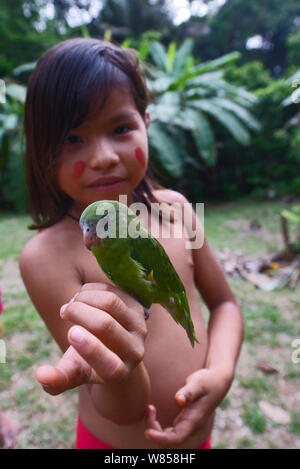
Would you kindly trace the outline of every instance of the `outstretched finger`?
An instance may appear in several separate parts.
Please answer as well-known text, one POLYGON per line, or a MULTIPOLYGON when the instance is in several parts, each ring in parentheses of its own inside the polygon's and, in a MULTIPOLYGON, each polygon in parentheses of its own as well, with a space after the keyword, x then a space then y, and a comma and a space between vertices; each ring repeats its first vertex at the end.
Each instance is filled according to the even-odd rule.
POLYGON ((200 398, 206 395, 207 391, 207 379, 206 375, 205 370, 201 370, 193 374, 189 378, 184 386, 176 392, 175 396, 175 400, 178 406, 182 408, 200 398))
POLYGON ((122 361, 120 357, 107 347, 95 336, 87 330, 80 326, 77 325, 70 328, 68 332, 68 340, 80 355, 90 366, 100 378, 102 384, 113 381, 118 381, 123 379, 127 376, 129 369, 127 365, 122 361))
POLYGON ((194 427, 192 421, 187 420, 183 420, 172 427, 165 428, 160 430, 156 429, 148 429, 145 433, 146 437, 157 444, 163 447, 170 448, 178 448, 186 439, 192 432, 194 427))
POLYGON ((148 405, 145 414, 145 423, 147 428, 145 432, 145 436, 147 437, 148 433, 147 433, 149 429, 157 430, 158 431, 162 431, 162 428, 158 420, 157 421, 157 416, 156 409, 154 405, 148 405))

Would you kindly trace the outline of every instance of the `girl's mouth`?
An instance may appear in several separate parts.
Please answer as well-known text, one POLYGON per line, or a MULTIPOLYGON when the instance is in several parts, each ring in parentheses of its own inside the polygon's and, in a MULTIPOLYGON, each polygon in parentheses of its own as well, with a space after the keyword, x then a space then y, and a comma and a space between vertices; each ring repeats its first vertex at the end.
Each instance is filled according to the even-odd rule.
POLYGON ((116 190, 125 182, 125 179, 123 179, 116 177, 104 177, 98 179, 91 183, 88 187, 99 192, 108 192, 116 190))

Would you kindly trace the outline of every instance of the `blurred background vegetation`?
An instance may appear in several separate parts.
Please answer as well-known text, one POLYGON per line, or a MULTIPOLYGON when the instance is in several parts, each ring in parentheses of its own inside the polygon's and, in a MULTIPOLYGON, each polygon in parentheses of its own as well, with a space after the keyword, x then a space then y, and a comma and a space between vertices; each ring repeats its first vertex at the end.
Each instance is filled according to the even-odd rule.
POLYGON ((281 198, 285 196, 300 196, 300 126, 300 2, 294 0, 151 0, 1 0, 0 17, 0 136, 0 209, 26 213, 27 203, 24 175, 24 162, 25 140, 23 134, 23 116, 27 82, 36 61, 49 47, 68 38, 81 36, 105 38, 138 50, 153 98, 150 108, 152 123, 149 131, 150 153, 156 169, 155 175, 163 185, 182 191, 191 201, 230 200, 249 195, 255 199, 281 198))
MULTIPOLYGON (((3 325, 8 354, 6 366, 0 366, 0 394, 1 410, 13 411, 23 427, 16 448, 73 448, 77 413, 77 395, 73 390, 55 397, 42 393, 34 374, 38 365, 58 362, 61 354, 29 298, 19 273, 18 260, 22 247, 34 234, 27 229, 29 222, 24 173, 25 139, 23 133, 23 118, 27 82, 38 58, 51 46, 72 36, 104 38, 138 50, 153 99, 150 106, 151 120, 149 131, 150 152, 156 178, 165 186, 182 191, 192 202, 205 202, 205 230, 212 247, 222 264, 231 287, 243 311, 245 322, 245 340, 232 389, 218 409, 212 447, 249 448, 299 448, 300 425, 299 402, 299 363, 291 361, 293 340, 300 337, 299 261, 300 241, 300 0, 141 0, 0 0, 0 280, 5 306, 3 325), (273 284, 273 288, 259 288, 260 271, 273 284), (273 415, 266 417, 261 408, 266 402, 273 405, 273 415), (278 409, 291 417, 284 424, 278 420, 278 409), (293 282, 280 284, 282 278, 290 278, 293 282), (283 240, 286 253, 282 257, 283 240)), ((205 319, 210 315, 200 297, 205 319)))

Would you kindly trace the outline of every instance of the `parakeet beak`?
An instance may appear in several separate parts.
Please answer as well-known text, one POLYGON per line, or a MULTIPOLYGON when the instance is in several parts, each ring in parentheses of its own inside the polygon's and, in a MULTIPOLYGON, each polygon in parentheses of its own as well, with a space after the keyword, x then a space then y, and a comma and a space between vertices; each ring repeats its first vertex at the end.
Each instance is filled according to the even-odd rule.
POLYGON ((86 247, 90 250, 92 246, 99 244, 101 241, 99 237, 94 233, 91 233, 86 230, 84 230, 83 235, 83 240, 86 247))

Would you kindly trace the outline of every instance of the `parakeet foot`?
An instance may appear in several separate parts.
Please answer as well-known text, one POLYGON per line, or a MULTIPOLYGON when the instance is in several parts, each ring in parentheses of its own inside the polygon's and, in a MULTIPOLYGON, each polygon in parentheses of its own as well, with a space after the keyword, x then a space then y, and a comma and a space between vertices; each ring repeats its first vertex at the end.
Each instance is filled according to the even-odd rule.
POLYGON ((147 320, 149 318, 150 314, 150 313, 148 309, 144 307, 145 320, 147 320))
POLYGON ((149 318, 150 314, 149 310, 145 307, 145 306, 136 296, 132 294, 132 296, 144 309, 145 320, 147 320, 149 318))

